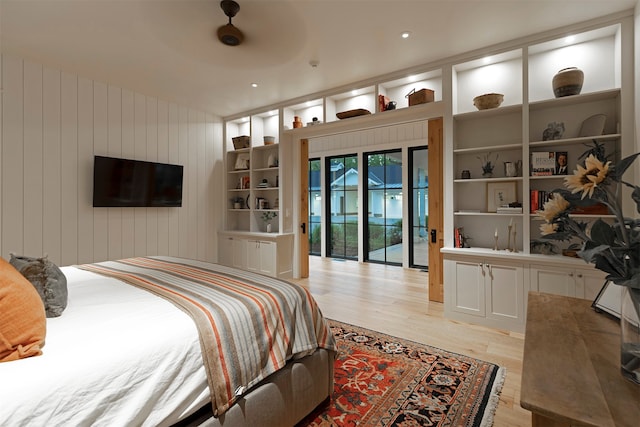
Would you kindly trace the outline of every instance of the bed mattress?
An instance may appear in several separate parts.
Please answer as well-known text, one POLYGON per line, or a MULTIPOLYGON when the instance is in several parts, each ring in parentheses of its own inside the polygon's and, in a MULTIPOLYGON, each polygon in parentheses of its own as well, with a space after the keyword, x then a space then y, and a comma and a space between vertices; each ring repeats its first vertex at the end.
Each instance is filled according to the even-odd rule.
POLYGON ((69 425, 71 419, 74 426, 118 426, 130 425, 157 426, 170 425, 194 412, 211 400, 202 358, 197 329, 189 316, 169 302, 142 290, 116 280, 72 267, 61 267, 68 280, 69 295, 67 309, 61 317, 47 319, 47 332, 43 355, 0 364, 0 425, 5 426, 46 425, 69 425))

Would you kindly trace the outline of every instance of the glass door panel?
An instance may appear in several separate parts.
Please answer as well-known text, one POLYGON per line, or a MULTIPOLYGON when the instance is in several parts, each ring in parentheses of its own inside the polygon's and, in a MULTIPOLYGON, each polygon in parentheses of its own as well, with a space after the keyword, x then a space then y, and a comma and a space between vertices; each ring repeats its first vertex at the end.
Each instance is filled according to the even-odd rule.
POLYGON ((327 239, 327 256, 336 258, 357 259, 358 255, 358 160, 356 155, 328 157, 326 161, 325 175, 327 194, 326 209, 327 239))
POLYGON ((321 255, 322 231, 321 223, 322 219, 321 174, 321 163, 320 159, 310 159, 308 163, 308 179, 309 187, 308 191, 309 215, 308 223, 309 255, 321 255))
POLYGON ((428 147, 416 147, 409 150, 409 156, 411 180, 411 192, 412 196, 409 204, 411 212, 410 221, 411 232, 410 235, 409 263, 411 267, 421 267, 428 268, 428 168, 427 164, 428 154, 428 147))
POLYGON ((365 153, 366 177, 365 183, 366 193, 367 223, 365 228, 367 232, 365 256, 366 261, 390 264, 401 265, 403 252, 402 230, 403 220, 402 193, 402 157, 400 149, 391 151, 369 153, 365 153))

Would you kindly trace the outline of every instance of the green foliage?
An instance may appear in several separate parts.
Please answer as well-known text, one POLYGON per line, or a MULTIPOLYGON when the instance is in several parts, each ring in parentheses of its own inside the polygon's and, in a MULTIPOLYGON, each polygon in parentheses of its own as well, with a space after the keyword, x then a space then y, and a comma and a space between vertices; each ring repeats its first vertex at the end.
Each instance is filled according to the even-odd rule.
MULTIPOLYGON (((577 182, 579 191, 573 192, 563 189, 554 190, 553 202, 546 204, 541 216, 547 221, 546 227, 553 226, 555 230, 542 236, 546 239, 561 240, 579 239, 582 243, 577 255, 607 274, 607 279, 619 285, 631 287, 640 295, 640 219, 624 217, 618 195, 620 186, 624 185, 633 189, 631 197, 640 213, 640 187, 623 180, 623 174, 640 154, 636 153, 623 159, 616 164, 609 167, 600 160, 600 164, 594 162, 593 158, 598 156, 591 152, 583 167, 583 171, 578 170, 574 175, 576 179, 566 182, 577 182), (614 216, 610 223, 598 218, 589 228, 587 223, 571 215, 572 208, 601 203, 607 206, 614 216), (556 211, 558 204, 555 200, 566 200, 568 206, 556 211), (586 191, 591 180, 596 181, 591 194, 586 191), (587 164, 591 165, 592 171, 587 170, 587 164)), ((595 140, 596 149, 600 148, 595 140)))

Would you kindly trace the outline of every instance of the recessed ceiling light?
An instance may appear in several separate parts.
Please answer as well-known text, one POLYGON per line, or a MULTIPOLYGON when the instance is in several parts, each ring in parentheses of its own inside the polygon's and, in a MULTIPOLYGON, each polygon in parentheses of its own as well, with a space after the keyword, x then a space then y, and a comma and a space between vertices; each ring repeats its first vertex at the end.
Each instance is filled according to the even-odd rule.
POLYGON ((565 43, 568 44, 570 44, 574 42, 575 40, 575 36, 571 35, 572 36, 567 36, 565 39, 565 43))
POLYGON ((401 37, 404 39, 406 39, 410 37, 411 33, 409 31, 405 31, 401 33, 401 37))
POLYGON ((258 84, 256 83, 251 83, 251 85, 253 88, 257 88, 258 86, 258 84))
POLYGON ((491 62, 491 57, 489 56, 487 56, 483 58, 483 64, 487 65, 488 64, 491 62))

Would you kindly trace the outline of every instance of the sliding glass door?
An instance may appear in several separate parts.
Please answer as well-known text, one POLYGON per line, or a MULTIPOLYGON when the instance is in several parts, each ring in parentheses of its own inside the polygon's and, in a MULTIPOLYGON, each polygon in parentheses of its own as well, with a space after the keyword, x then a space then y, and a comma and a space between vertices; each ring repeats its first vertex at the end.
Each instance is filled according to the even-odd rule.
POLYGON ((401 150, 394 150, 381 152, 365 153, 365 168, 366 208, 367 212, 365 228, 366 232, 365 261, 397 265, 402 265, 403 249, 403 224, 402 157, 401 150))
POLYGON ((322 227, 321 228, 322 212, 321 181, 321 159, 309 159, 308 166, 308 183, 309 187, 308 192, 309 214, 308 223, 309 255, 321 255, 321 249, 322 227))
POLYGON ((353 259, 357 260, 358 254, 358 160, 357 155, 327 157, 325 171, 327 195, 326 207, 327 241, 327 257, 353 259))
POLYGON ((419 267, 428 268, 428 161, 428 147, 415 147, 409 149, 409 167, 411 191, 411 198, 409 202, 409 208, 411 213, 409 226, 411 230, 410 237, 409 263, 411 267, 419 267))

